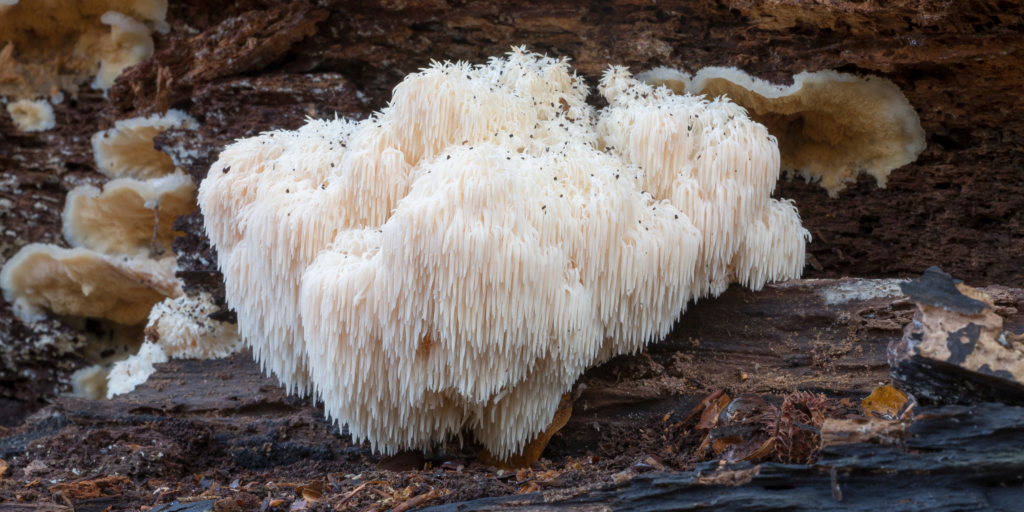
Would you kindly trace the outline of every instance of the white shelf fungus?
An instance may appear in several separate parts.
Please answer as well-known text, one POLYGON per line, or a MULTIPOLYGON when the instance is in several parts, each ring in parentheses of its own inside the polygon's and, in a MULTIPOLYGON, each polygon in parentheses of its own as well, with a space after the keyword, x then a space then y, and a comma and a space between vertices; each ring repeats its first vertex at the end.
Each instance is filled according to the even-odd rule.
POLYGON ((806 233, 791 203, 769 199, 780 169, 775 139, 728 100, 709 102, 641 84, 619 68, 608 72, 601 84, 611 106, 599 114, 585 102, 588 90, 564 62, 516 50, 508 59, 494 59, 486 66, 442 63, 410 76, 396 88, 389 108, 363 122, 313 120, 297 131, 279 131, 241 140, 225 149, 200 188, 199 202, 226 281, 228 300, 238 314, 238 330, 265 366, 291 390, 311 389, 323 399, 328 416, 348 425, 355 439, 367 439, 385 452, 430 446, 468 429, 498 458, 518 452, 551 422, 561 397, 587 367, 665 337, 689 300, 719 292, 736 280, 756 288, 768 281, 798 277, 802 266, 806 233))
POLYGON ((803 72, 793 76, 793 85, 779 86, 751 76, 735 68, 710 67, 699 70, 692 80, 684 73, 666 68, 657 68, 637 77, 653 85, 664 85, 679 93, 717 97, 723 95, 748 110, 751 118, 767 126, 769 132, 778 137, 783 170, 798 173, 809 182, 818 180, 833 198, 861 173, 870 174, 883 188, 891 170, 915 161, 925 147, 925 135, 916 112, 896 85, 889 80, 875 76, 860 77, 833 71, 803 72))
POLYGON ((154 249, 156 254, 168 253, 174 238, 182 234, 173 230, 173 221, 178 216, 190 213, 195 210, 195 186, 190 176, 179 171, 170 175, 145 181, 129 178, 115 179, 105 184, 103 190, 88 185, 76 187, 67 196, 62 216, 64 239, 74 247, 84 246, 108 254, 119 254, 146 256, 154 249))
POLYGON ((12 119, 16 127, 23 132, 33 132, 49 130, 55 127, 56 123, 53 108, 46 100, 20 100, 8 103, 6 108, 12 119))
POLYGON ((174 256, 157 260, 141 258, 107 256, 85 248, 65 249, 53 245, 28 244, 7 262, 0 273, 0 283, 6 300, 12 303, 16 314, 27 322, 43 318, 46 310, 62 315, 101 318, 128 325, 145 322, 152 306, 167 297, 178 297, 181 293, 181 288, 173 273, 176 262, 174 256))
POLYGON ((182 111, 171 109, 164 115, 154 114, 148 117, 139 117, 116 121, 113 128, 98 132, 91 137, 95 161, 100 172, 112 178, 128 177, 138 179, 146 179, 160 177, 174 172, 175 166, 170 156, 154 147, 153 140, 159 133, 172 129, 194 129, 198 127, 198 123, 182 111))
POLYGON ((86 398, 96 400, 106 398, 108 393, 108 376, 111 370, 103 365, 97 364, 76 370, 71 376, 72 388, 71 396, 86 398))
POLYGON ((91 83, 94 87, 105 90, 113 84, 115 78, 127 67, 141 62, 153 54, 153 41, 150 35, 153 30, 166 30, 167 0, 54 0, 4 0, 0 5, 0 40, 6 45, 0 53, 0 95, 11 96, 22 99, 50 95, 61 90, 77 94, 79 87, 91 83))
POLYGON ((209 359, 226 357, 239 351, 242 347, 241 339, 238 334, 236 325, 211 319, 209 315, 220 311, 209 294, 204 292, 196 296, 184 295, 175 299, 167 299, 155 306, 150 313, 146 331, 146 341, 158 344, 170 358, 209 359))
POLYGON ((663 86, 680 95, 684 95, 691 91, 692 76, 683 71, 668 67, 657 67, 647 71, 637 74, 635 78, 640 81, 652 86, 657 87, 663 86))
POLYGON ((108 11, 101 16, 100 20, 102 24, 111 26, 109 38, 102 47, 101 54, 100 66, 92 84, 94 88, 105 90, 111 87, 116 79, 124 69, 137 64, 151 57, 154 52, 154 43, 150 35, 150 29, 144 24, 130 17, 115 11, 108 11))

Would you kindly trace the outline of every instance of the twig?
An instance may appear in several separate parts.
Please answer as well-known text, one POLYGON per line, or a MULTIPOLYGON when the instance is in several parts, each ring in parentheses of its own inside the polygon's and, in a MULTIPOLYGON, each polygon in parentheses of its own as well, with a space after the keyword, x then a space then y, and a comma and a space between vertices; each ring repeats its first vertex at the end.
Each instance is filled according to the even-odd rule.
POLYGON ((406 501, 393 508, 390 512, 406 512, 411 509, 419 506, 426 502, 436 498, 441 495, 437 489, 433 489, 428 492, 419 496, 417 496, 406 501))
POLYGON ((722 396, 725 391, 720 389, 710 394, 696 406, 691 411, 687 417, 683 419, 681 423, 686 423, 695 417, 697 417, 713 402, 722 396))
POLYGON ((382 483, 381 481, 375 481, 366 482, 357 487, 352 491, 347 494, 344 498, 337 503, 336 507, 339 507, 345 503, 359 492, 369 485, 371 484, 382 483))

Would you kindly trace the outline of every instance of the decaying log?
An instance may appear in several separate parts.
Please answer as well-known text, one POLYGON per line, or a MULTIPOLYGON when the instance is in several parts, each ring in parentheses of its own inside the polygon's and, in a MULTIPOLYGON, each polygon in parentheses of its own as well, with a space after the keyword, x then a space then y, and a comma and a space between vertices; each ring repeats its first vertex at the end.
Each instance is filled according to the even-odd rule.
POLYGON ((920 408, 919 419, 905 427, 901 441, 890 434, 891 423, 860 424, 860 428, 872 430, 877 435, 850 438, 848 444, 833 439, 822 451, 822 457, 816 466, 788 465, 775 463, 726 465, 707 463, 693 471, 638 476, 627 481, 575 496, 554 492, 486 499, 425 509, 440 512, 459 512, 508 510, 541 511, 608 510, 635 511, 686 510, 778 511, 843 510, 866 511, 889 510, 901 511, 1018 510, 1024 491, 1024 408, 992 403, 969 407, 955 406, 920 408), (893 442, 874 443, 880 437, 893 442))
MULTIPOLYGON (((467 60, 479 63, 516 45, 567 58, 591 86, 609 64, 627 65, 635 72, 666 64, 692 71, 708 66, 735 66, 766 80, 787 84, 796 72, 827 69, 884 76, 899 85, 920 117, 929 145, 916 162, 893 171, 885 190, 863 178, 832 200, 819 186, 797 179, 780 181, 776 195, 795 200, 805 225, 813 235, 806 277, 907 277, 937 263, 972 285, 1024 286, 1018 263, 1024 256, 1024 126, 1021 95, 1024 12, 1019 4, 984 1, 895 1, 879 5, 848 1, 821 2, 760 0, 567 3, 470 1, 457 4, 430 1, 298 2, 181 0, 169 2, 169 33, 155 33, 156 56, 121 75, 108 97, 86 89, 54 106, 57 127, 46 132, 20 133, 7 115, 0 115, 0 254, 4 261, 26 243, 62 243, 60 214, 67 191, 79 184, 101 185, 105 179, 95 171, 89 137, 115 121, 171 108, 184 109, 200 122, 199 130, 165 133, 154 142, 196 178, 201 178, 226 142, 265 130, 298 127, 305 117, 362 116, 387 104, 393 87, 405 76, 437 60, 467 60)), ((12 425, 68 388, 68 374, 82 364, 81 353, 37 351, 45 338, 12 317, 9 304, 0 299, 0 329, 13 334, 3 342, 5 366, 0 373, 3 424, 12 425), (59 361, 55 369, 40 361, 59 361)), ((178 220, 176 227, 187 234, 175 246, 188 287, 222 294, 214 256, 203 231, 200 213, 178 220)))
MULTIPOLYGON (((570 422, 554 436, 548 449, 553 456, 592 451, 617 430, 641 428, 648 420, 660 424, 665 413, 679 413, 679 420, 713 389, 725 389, 734 396, 744 393, 778 394, 804 390, 860 400, 889 376, 885 348, 898 337, 913 313, 913 304, 901 294, 895 280, 804 280, 772 285, 757 293, 734 286, 719 298, 701 302, 688 310, 667 340, 652 345, 641 355, 621 356, 589 371, 579 381, 588 385, 576 402, 570 422)), ((265 376, 247 352, 222 360, 174 360, 158 366, 157 373, 131 393, 103 402, 65 396, 36 416, 37 425, 27 425, 19 435, 0 439, 0 452, 9 455, 28 448, 28 441, 53 433, 53 424, 85 430, 130 426, 202 432, 203 460, 227 458, 239 467, 262 468, 304 460, 331 459, 366 455, 362 448, 353 447, 310 400, 286 395, 274 379, 265 376), (46 429, 34 436, 33 428, 46 429)), ((167 450, 181 455, 178 464, 202 463, 189 458, 187 445, 167 450)), ((1014 312, 1006 321, 1019 325, 1024 322, 1024 314, 1014 312)))
MULTIPOLYGON (((164 132, 153 142, 199 182, 226 143, 267 130, 298 128, 306 117, 360 117, 385 106, 396 83, 433 60, 483 61, 516 45, 570 59, 591 86, 609 64, 628 65, 634 73, 665 64, 692 72, 705 66, 736 66, 757 77, 784 84, 797 72, 827 69, 884 76, 898 84, 919 115, 929 144, 916 162, 893 171, 884 190, 863 177, 833 200, 818 185, 783 179, 775 195, 794 200, 812 236, 805 277, 907 277, 937 263, 972 285, 1024 286, 1024 100, 1024 10, 1016 3, 923 0, 886 2, 774 0, 620 2, 435 2, 431 1, 301 2, 172 0, 167 34, 155 34, 157 55, 124 73, 107 96, 84 90, 54 107, 58 126, 47 132, 21 133, 0 112, 0 257, 4 261, 29 242, 63 244, 60 215, 66 193, 79 184, 101 185, 88 138, 120 119, 178 108, 200 121, 198 130, 164 132)), ((134 392, 105 403, 58 396, 68 390, 70 372, 87 364, 82 354, 89 322, 25 325, 0 298, 0 426, 16 426, 27 415, 53 401, 21 427, 0 438, 0 460, 53 459, 51 451, 65 450, 61 463, 89 475, 124 474, 140 480, 222 467, 259 470, 301 463, 364 461, 374 456, 327 421, 312 401, 287 396, 245 353, 220 361, 170 361, 134 392), (126 450, 97 463, 75 445, 80 442, 126 450), (147 449, 127 449, 142 439, 147 449)), ((639 476, 577 497, 554 491, 457 505, 455 510, 532 509, 695 509, 1012 510, 1019 507, 1023 419, 1019 407, 975 403, 983 399, 1014 403, 1020 388, 920 348, 897 362, 891 376, 923 403, 973 403, 970 407, 919 407, 915 423, 830 419, 821 430, 825 447, 815 468, 776 464, 704 465, 691 472, 639 476)), ((592 453, 646 454, 669 415, 682 416, 713 390, 765 394, 804 390, 859 400, 891 377, 886 350, 911 330, 916 307, 891 280, 850 279, 780 283, 756 293, 734 287, 720 297, 691 306, 669 338, 638 355, 618 357, 582 376, 586 387, 568 424, 553 437, 547 453, 553 458, 592 453)), ((179 275, 191 290, 209 290, 224 304, 221 278, 198 212, 176 220, 179 275)), ((991 286, 986 289, 1007 333, 1024 333, 1023 291, 991 286)), ((0 504, 0 511, 60 512, 59 503, 0 504)), ((76 512, 98 512, 120 503, 115 497, 75 501, 76 512)), ((181 511, 212 507, 210 500, 181 507, 181 511)), ((225 307, 217 318, 231 321, 233 313, 225 307)))

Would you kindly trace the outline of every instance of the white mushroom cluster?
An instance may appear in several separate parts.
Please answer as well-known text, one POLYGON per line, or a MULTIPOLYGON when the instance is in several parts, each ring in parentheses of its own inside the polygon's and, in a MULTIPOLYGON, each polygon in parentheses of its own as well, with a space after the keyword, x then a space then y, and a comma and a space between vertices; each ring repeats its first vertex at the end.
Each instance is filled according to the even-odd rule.
POLYGON ((224 150, 200 188, 198 201, 225 277, 229 303, 238 313, 240 335, 253 347, 257 358, 292 391, 314 393, 324 401, 327 414, 384 452, 431 446, 469 429, 497 458, 516 453, 550 423, 562 396, 586 368, 617 354, 634 352, 666 335, 689 301, 722 292, 732 281, 758 288, 768 281, 797 277, 802 269, 806 234, 791 203, 769 199, 780 169, 776 139, 729 100, 704 101, 640 83, 620 68, 609 70, 600 86, 610 105, 600 112, 586 103, 588 89, 565 62, 515 49, 507 59, 493 58, 487 66, 438 62, 396 86, 391 106, 363 122, 312 120, 298 131, 278 131, 239 141, 224 150))

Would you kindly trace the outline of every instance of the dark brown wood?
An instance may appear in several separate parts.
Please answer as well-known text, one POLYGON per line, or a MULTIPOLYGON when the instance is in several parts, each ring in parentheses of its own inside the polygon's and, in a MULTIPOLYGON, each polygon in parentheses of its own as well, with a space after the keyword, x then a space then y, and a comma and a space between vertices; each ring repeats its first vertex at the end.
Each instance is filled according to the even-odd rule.
MULTIPOLYGON (((846 0, 825 3, 790 0, 607 2, 472 1, 455 4, 430 1, 304 2, 183 0, 170 3, 168 34, 155 34, 157 53, 152 59, 125 72, 106 97, 86 89, 55 107, 57 127, 49 132, 19 133, 6 115, 0 115, 0 167, 5 181, 0 190, 0 258, 6 259, 28 242, 61 242, 60 213, 66 193, 78 183, 100 184, 105 179, 95 171, 88 138, 116 120, 173 108, 185 110, 201 121, 199 130, 167 133, 155 141, 199 180, 225 143, 266 129, 298 127, 306 115, 361 117, 386 105, 393 87, 407 75, 438 59, 482 62, 517 45, 571 59, 575 68, 592 86, 609 64, 623 64, 638 72, 664 64, 692 71, 707 66, 737 66, 763 79, 785 84, 798 71, 827 69, 882 75, 898 84, 921 117, 929 146, 915 163, 894 171, 885 190, 864 178, 831 200, 818 185, 782 180, 776 195, 794 199, 813 237, 805 277, 912 277, 934 263, 973 285, 1024 286, 1018 263, 1024 258, 1024 102, 1022 98, 1024 20, 1019 3, 919 1, 901 0, 880 5, 846 0)), ((68 373, 82 364, 74 351, 35 351, 39 335, 13 318, 7 303, 0 301, 5 366, 0 371, 0 404, 13 424, 68 387, 68 373), (26 367, 42 377, 32 380, 17 372, 26 367), (56 371, 40 361, 61 361, 56 371)), ((187 234, 175 245, 187 287, 223 294, 198 212, 175 224, 187 234)))
POLYGON ((882 444, 863 442, 833 444, 824 448, 817 466, 787 465, 775 463, 726 465, 707 463, 692 471, 637 476, 625 482, 576 493, 543 493, 478 500, 425 509, 440 512, 497 511, 501 510, 540 511, 613 510, 636 511, 700 510, 768 511, 852 510, 857 511, 957 511, 962 510, 1017 511, 1024 492, 1024 455, 1019 448, 1024 440, 1024 408, 992 404, 967 407, 922 408, 919 419, 906 427, 906 438, 902 443, 882 444))

